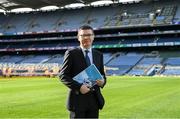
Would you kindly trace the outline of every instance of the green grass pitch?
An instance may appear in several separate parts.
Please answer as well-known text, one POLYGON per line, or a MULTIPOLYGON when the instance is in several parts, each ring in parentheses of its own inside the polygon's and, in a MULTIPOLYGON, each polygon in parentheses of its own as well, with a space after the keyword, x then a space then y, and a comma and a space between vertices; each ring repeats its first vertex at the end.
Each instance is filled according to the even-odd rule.
MULTIPOLYGON (((107 84, 102 91, 103 94, 106 100, 106 103, 104 109, 100 111, 100 118, 136 118, 140 119, 145 118, 180 118, 180 77, 132 77, 122 76, 120 77, 116 76, 112 76, 107 78, 107 84)), ((0 118, 68 118, 69 114, 66 108, 66 99, 68 90, 57 78, 35 77, 22 77, 6 78, 0 77, 0 118)))

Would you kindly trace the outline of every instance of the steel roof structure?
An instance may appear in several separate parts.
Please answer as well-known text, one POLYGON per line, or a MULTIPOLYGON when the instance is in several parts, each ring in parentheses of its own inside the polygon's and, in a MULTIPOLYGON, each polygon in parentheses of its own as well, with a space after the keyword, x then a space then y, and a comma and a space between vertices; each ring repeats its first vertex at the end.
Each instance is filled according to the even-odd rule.
MULTIPOLYGON (((117 2, 122 0, 0 0, 0 9, 4 10, 5 11, 9 11, 13 9, 22 8, 26 8, 39 9, 43 7, 50 6, 65 7, 63 6, 69 5, 74 3, 78 3, 89 4, 93 2, 100 1, 106 1, 117 2)), ((152 0, 141 0, 147 2, 152 1, 152 0)), ((140 0, 133 0, 136 1, 142 1, 140 0)), ((155 1, 156 1, 158 0, 153 0, 155 1)))
MULTIPOLYGON (((0 9, 2 9, 6 11, 7 11, 18 8, 27 8, 38 9, 42 7, 49 6, 54 6, 63 7, 63 6, 75 3, 79 3, 88 4, 96 1, 98 0, 0 0, 0 9)), ((108 1, 114 1, 112 0, 105 0, 108 1)))

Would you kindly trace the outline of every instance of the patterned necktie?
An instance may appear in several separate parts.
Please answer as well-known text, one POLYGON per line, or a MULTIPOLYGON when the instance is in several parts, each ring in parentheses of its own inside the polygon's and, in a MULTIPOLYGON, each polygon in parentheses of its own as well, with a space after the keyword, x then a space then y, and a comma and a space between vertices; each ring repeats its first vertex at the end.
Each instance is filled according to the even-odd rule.
POLYGON ((85 50, 85 57, 87 66, 90 66, 91 64, 89 56, 88 57, 89 50, 85 50))

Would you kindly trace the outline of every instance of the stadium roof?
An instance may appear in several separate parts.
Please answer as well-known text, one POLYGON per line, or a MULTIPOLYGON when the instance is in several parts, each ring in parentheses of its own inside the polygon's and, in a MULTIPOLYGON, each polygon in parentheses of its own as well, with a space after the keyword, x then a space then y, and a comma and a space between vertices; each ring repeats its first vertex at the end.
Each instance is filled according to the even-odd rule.
MULTIPOLYGON (((4 10, 5 11, 9 11, 13 9, 22 8, 26 8, 39 9, 43 7, 50 6, 64 7, 65 6, 70 4, 77 3, 89 4, 93 2, 100 1, 109 1, 113 2, 122 1, 126 1, 124 0, 0 0, 0 9, 4 10)), ((140 0, 129 0, 132 1, 142 1, 140 0)), ((146 0, 148 1, 150 0, 146 0)))
POLYGON ((0 8, 4 10, 10 10, 18 8, 27 8, 38 9, 42 7, 49 6, 56 6, 61 7, 69 4, 76 3, 87 3, 96 1, 98 0, 0 0, 0 8))

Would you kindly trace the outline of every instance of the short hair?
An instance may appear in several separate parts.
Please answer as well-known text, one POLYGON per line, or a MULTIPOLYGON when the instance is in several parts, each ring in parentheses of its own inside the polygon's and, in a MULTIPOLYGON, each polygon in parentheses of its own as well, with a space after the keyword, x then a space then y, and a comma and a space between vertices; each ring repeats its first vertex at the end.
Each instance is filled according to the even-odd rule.
POLYGON ((81 26, 80 26, 78 30, 89 30, 89 29, 93 31, 93 28, 91 26, 87 25, 83 25, 81 26))

